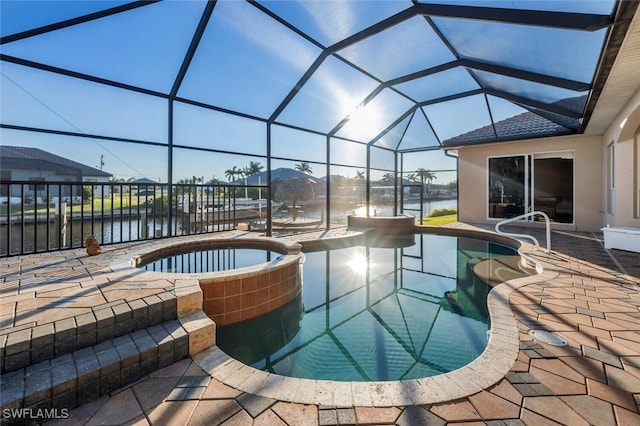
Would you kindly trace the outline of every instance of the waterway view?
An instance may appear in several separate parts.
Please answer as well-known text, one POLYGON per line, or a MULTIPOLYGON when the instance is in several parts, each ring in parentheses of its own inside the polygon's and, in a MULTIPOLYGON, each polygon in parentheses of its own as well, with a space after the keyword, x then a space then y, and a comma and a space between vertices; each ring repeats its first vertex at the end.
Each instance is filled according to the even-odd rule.
MULTIPOLYGON (((54 218, 47 223, 43 220, 35 224, 14 223, 10 225, 2 224, 0 235, 0 255, 50 250, 69 247, 81 247, 85 238, 93 234, 101 244, 107 244, 132 241, 137 241, 169 235, 169 223, 167 219, 153 216, 141 217, 137 215, 122 214, 118 211, 112 214, 108 211, 102 216, 82 220, 78 218, 68 221, 64 232, 60 232, 59 218, 54 218)), ((422 206, 424 217, 437 208, 456 208, 456 199, 426 201, 422 206)), ((172 233, 179 235, 189 232, 198 222, 185 221, 183 217, 176 217, 171 223, 172 233)), ((346 216, 356 210, 352 206, 348 208, 332 209, 331 223, 338 226, 346 224, 346 216)), ((310 221, 323 219, 324 208, 304 209, 304 219, 310 221)), ((197 232, 208 232, 215 231, 214 226, 232 229, 234 224, 221 220, 217 225, 209 222, 197 232)), ((374 208, 377 216, 389 216, 393 214, 393 205, 381 205, 374 208)), ((420 217, 420 203, 411 203, 404 206, 404 213, 420 217)), ((246 216, 250 221, 259 218, 261 209, 250 206, 239 211, 256 212, 256 216, 246 216)), ((282 216, 282 212, 275 210, 276 214, 282 216)))

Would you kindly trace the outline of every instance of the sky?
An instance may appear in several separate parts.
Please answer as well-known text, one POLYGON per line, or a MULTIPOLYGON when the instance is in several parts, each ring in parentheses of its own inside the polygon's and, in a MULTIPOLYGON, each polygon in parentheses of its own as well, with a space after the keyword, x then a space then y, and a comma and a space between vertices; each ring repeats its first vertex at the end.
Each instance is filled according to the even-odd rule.
MULTIPOLYGON (((339 51, 342 56, 370 72, 370 76, 334 57, 319 59, 324 48, 412 5, 409 0, 388 1, 308 2, 277 1, 264 3, 266 7, 304 29, 316 42, 305 39, 244 1, 219 1, 178 92, 178 97, 241 113, 242 117, 177 101, 173 105, 173 145, 195 147, 196 150, 174 149, 174 181, 195 176, 225 178, 225 169, 241 168, 256 160, 266 166, 268 119, 313 131, 309 132, 272 125, 272 143, 273 167, 310 160, 318 177, 326 175, 326 138, 320 132, 367 142, 400 117, 407 117, 376 144, 394 148, 403 136, 401 149, 437 145, 439 141, 491 124, 488 103, 495 121, 523 113, 523 108, 498 98, 477 95, 420 109, 411 114, 413 103, 389 88, 383 90, 363 108, 361 104, 380 82, 455 59, 421 18, 414 17, 388 30, 339 51), (285 108, 274 113, 311 65, 319 61, 319 66, 285 108), (339 125, 347 116, 352 118, 345 126, 339 125), (332 22, 331 31, 322 22, 332 22)), ((206 3, 202 1, 176 1, 170 0, 1 45, 4 54, 142 88, 145 94, 34 69, 4 61, 0 63, 0 123, 117 138, 113 141, 1 129, 1 144, 37 147, 91 166, 101 166, 117 178, 143 177, 167 181, 167 156, 169 103, 165 96, 170 92, 206 3)), ((5 36, 127 2, 81 1, 0 1, 1 33, 5 36)), ((543 53, 557 73, 573 70, 567 78, 588 80, 599 55, 587 51, 603 37, 603 31, 586 34, 567 33, 555 51, 545 38, 540 47, 519 53, 518 61, 535 72, 543 53)), ((488 51, 500 61, 518 47, 517 43, 505 44, 504 26, 466 22, 466 33, 457 21, 443 19, 441 26, 464 53, 500 41, 503 50, 488 51)), ((399 86, 415 99, 431 99, 458 90, 472 90, 480 86, 459 67, 399 86)), ((333 139, 330 146, 332 174, 353 175, 366 165, 366 150, 360 145, 333 139)), ((548 7, 608 14, 612 2, 525 2, 473 1, 474 5, 548 7)), ((437 151, 405 158, 406 169, 455 170, 455 160, 437 151)), ((568 96, 565 92, 514 85, 503 79, 493 84, 503 84, 505 90, 528 91, 530 96, 544 95, 547 101, 568 96)), ((376 156, 376 167, 393 170, 392 156, 376 156)), ((512 29, 517 37, 545 36, 512 29)))

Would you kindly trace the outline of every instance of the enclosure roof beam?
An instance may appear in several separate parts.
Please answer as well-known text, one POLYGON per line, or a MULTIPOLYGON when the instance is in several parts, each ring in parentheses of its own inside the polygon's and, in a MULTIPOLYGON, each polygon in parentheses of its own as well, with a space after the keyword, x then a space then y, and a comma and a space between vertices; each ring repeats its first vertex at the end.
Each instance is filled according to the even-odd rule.
POLYGON ((433 99, 431 100, 420 102, 418 104, 419 107, 423 107, 439 103, 475 95, 482 94, 485 92, 483 89, 477 89, 469 91, 462 92, 451 95, 433 99))
POLYGON ((170 98, 173 99, 177 96, 177 93, 182 83, 201 40, 210 18, 217 3, 217 0, 207 2, 207 4, 195 32, 176 78, 172 87, 170 94, 170 98))
POLYGON ((401 115, 388 126, 384 129, 369 142, 368 143, 369 145, 373 145, 379 140, 383 137, 396 126, 400 124, 402 121, 415 112, 419 108, 415 104, 413 107, 409 108, 406 112, 401 115))
POLYGON ((591 84, 569 79, 562 78, 549 75, 519 69, 505 66, 492 64, 470 59, 460 59, 458 62, 460 66, 474 70, 478 70, 520 79, 553 86, 575 91, 586 91, 591 89, 591 84))
POLYGON ((423 3, 419 3, 415 5, 419 14, 431 17, 459 18, 535 26, 549 27, 574 30, 593 31, 608 27, 613 23, 611 15, 533 10, 497 8, 491 7, 454 5, 423 3))
POLYGON ((65 136, 69 136, 86 138, 109 141, 113 141, 131 143, 155 146, 165 147, 167 143, 160 142, 148 141, 128 138, 116 137, 93 134, 88 134, 84 133, 40 128, 25 126, 15 125, 0 123, 0 128, 30 132, 49 134, 65 136))
POLYGON ((295 85, 293 89, 291 90, 269 118, 268 122, 273 123, 282 112, 325 60, 327 58, 340 50, 363 40, 407 20, 416 15, 415 7, 410 7, 402 11, 367 28, 325 49, 319 56, 295 85))
POLYGON ((492 95, 517 103, 528 105, 543 110, 551 112, 571 118, 577 119, 581 118, 581 114, 556 104, 550 104, 538 101, 525 97, 492 89, 485 89, 485 93, 492 95))
POLYGON ((145 0, 141 1, 136 1, 82 16, 73 18, 25 31, 0 38, 0 45, 47 33, 79 24, 103 18, 108 16, 127 11, 159 2, 161 0, 145 0))
POLYGON ((392 86, 428 76, 455 68, 459 66, 467 69, 484 71, 506 76, 576 91, 585 91, 591 89, 591 84, 582 82, 524 70, 506 66, 493 64, 471 59, 459 59, 389 80, 385 82, 385 86, 392 86))
POLYGON ((167 99, 170 98, 168 94, 147 89, 123 83, 69 70, 28 60, 0 53, 0 61, 4 61, 41 70, 97 83, 135 92, 167 99))

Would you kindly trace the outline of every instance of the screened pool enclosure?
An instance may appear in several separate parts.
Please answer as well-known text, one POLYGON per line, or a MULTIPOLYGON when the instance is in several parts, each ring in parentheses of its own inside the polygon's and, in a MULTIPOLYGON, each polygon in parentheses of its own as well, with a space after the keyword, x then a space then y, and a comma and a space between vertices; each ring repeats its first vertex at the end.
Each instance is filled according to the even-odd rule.
POLYGON ((299 222, 322 229, 338 224, 357 209, 387 215, 403 213, 409 204, 445 194, 454 199, 457 180, 455 150, 463 145, 529 139, 584 132, 625 32, 618 26, 635 13, 636 2, 598 1, 292 1, 1 1, 1 134, 2 146, 40 149, 37 164, 3 157, 1 196, 8 206, 32 190, 39 197, 37 182, 87 182, 104 186, 97 198, 138 194, 148 187, 130 184, 143 177, 158 186, 141 194, 175 201, 160 213, 169 220, 161 234, 176 233, 172 220, 187 204, 204 216, 226 206, 221 199, 259 212, 254 224, 270 234, 299 222), (94 170, 70 177, 42 152, 83 164, 94 170))

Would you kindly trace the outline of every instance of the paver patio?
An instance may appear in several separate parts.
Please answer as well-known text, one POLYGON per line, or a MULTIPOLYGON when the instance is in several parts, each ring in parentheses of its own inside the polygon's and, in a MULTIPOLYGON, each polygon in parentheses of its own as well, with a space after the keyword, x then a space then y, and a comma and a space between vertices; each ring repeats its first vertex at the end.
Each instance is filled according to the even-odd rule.
MULTIPOLYGON (((55 420, 49 424, 240 424, 272 425, 389 424, 407 425, 459 423, 472 424, 508 424, 625 425, 640 424, 640 255, 616 250, 606 251, 603 246, 601 234, 554 231, 552 235, 554 253, 530 252, 530 256, 556 272, 553 279, 516 288, 510 295, 510 307, 518 323, 520 346, 516 361, 502 380, 489 387, 464 398, 423 405, 390 404, 380 407, 358 405, 360 387, 342 384, 332 395, 319 403, 295 403, 292 394, 302 394, 315 385, 314 381, 292 390, 293 379, 253 383, 254 393, 240 391, 246 384, 232 381, 236 387, 215 379, 206 371, 208 358, 216 356, 217 348, 212 347, 191 358, 186 358, 151 373, 139 380, 70 411, 68 419, 55 420), (533 328, 557 333, 567 341, 567 346, 554 346, 535 341, 529 333, 533 328), (268 384, 271 397, 261 396, 268 384)), ((2 259, 2 326, 27 329, 41 318, 28 316, 35 306, 46 306, 51 318, 63 318, 54 312, 68 309, 75 314, 77 309, 92 309, 89 300, 85 306, 77 299, 88 298, 109 304, 98 296, 113 291, 90 264, 79 260, 72 269, 73 281, 78 282, 76 297, 55 284, 72 282, 69 276, 47 278, 56 282, 45 285, 39 282, 38 258, 47 256, 2 259), (44 294, 51 299, 45 304, 20 304, 44 294), (22 277, 17 287, 9 278, 16 274, 22 277)), ((56 262, 65 262, 71 252, 47 255, 56 262)), ((390 401, 399 396, 380 395, 390 401)), ((455 227, 472 228, 468 225, 455 223, 455 227)), ((155 291, 163 292, 162 286, 154 286, 155 291)))

